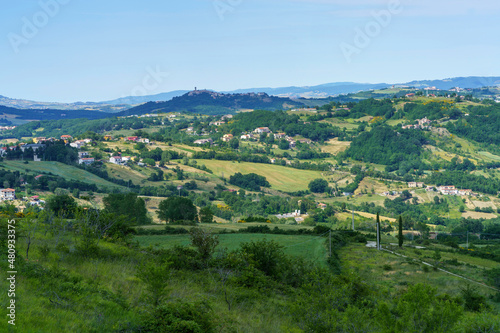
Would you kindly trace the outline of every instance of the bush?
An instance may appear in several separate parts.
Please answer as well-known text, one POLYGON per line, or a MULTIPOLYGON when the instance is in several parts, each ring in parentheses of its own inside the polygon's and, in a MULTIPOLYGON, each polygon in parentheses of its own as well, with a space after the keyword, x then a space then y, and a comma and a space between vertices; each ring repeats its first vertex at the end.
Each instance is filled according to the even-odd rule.
POLYGON ((283 251, 283 246, 274 241, 261 240, 259 241, 254 241, 240 244, 241 251, 245 256, 249 256, 254 262, 256 268, 264 273, 266 276, 277 277, 280 272, 281 267, 280 266, 285 260, 285 255, 283 251))
POLYGON ((477 288, 467 284, 465 287, 461 288, 461 295, 464 301, 464 310, 474 312, 479 312, 485 309, 488 309, 489 307, 484 296, 479 294, 477 288))
POLYGON ((177 245, 172 248, 166 250, 162 250, 160 254, 164 262, 168 262, 171 268, 177 270, 196 270, 202 268, 202 264, 198 256, 198 252, 190 247, 177 245))
POLYGON ((215 316, 209 304, 205 302, 189 303, 175 302, 156 307, 152 312, 148 313, 144 319, 143 328, 142 332, 169 333, 210 333, 215 332, 213 320, 215 316))
POLYGON ((454 330, 455 332, 474 333, 485 333, 489 332, 491 333, 500 332, 500 316, 489 313, 483 313, 474 315, 471 314, 465 315, 461 321, 454 330))
POLYGON ((385 264, 382 266, 383 270, 388 271, 389 271, 393 270, 392 266, 388 264, 385 264))

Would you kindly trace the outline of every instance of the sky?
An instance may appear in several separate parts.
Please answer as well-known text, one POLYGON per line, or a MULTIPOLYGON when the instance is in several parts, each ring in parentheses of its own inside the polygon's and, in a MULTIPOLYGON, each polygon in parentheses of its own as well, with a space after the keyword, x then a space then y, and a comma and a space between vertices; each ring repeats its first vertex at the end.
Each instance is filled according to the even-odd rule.
POLYGON ((0 95, 15 98, 53 102, 101 101, 128 96, 149 95, 176 90, 209 89, 220 91, 262 87, 309 86, 333 82, 396 83, 427 79, 440 79, 462 76, 500 76, 500 2, 491 0, 476 1, 464 0, 189 0, 176 1, 156 0, 32 0, 12 1, 0 0, 0 95))

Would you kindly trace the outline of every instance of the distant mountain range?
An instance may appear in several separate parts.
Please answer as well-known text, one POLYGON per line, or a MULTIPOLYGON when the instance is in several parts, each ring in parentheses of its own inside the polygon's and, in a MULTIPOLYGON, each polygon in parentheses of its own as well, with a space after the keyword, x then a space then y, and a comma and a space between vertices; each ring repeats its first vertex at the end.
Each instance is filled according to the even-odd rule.
MULTIPOLYGON (((500 77, 461 77, 438 80, 429 80, 413 81, 405 83, 378 83, 374 84, 368 83, 342 82, 330 83, 313 86, 299 87, 289 87, 271 88, 267 87, 243 89, 221 92, 227 94, 232 94, 265 93, 270 97, 274 96, 286 98, 324 98, 363 91, 389 88, 393 86, 398 87, 413 87, 417 88, 434 87, 443 90, 448 90, 455 87, 466 88, 496 87, 500 85, 500 77)), ((20 99, 13 99, 6 97, 0 95, 0 105, 17 108, 26 109, 47 109, 70 110, 78 110, 111 112, 116 113, 147 102, 164 102, 169 101, 176 97, 180 97, 189 92, 186 90, 177 90, 154 95, 142 96, 129 96, 107 101, 97 102, 58 103, 44 102, 38 102, 20 99)), ((223 107, 234 108, 234 105, 227 105, 223 107)), ((243 108, 250 107, 247 103, 243 108)))

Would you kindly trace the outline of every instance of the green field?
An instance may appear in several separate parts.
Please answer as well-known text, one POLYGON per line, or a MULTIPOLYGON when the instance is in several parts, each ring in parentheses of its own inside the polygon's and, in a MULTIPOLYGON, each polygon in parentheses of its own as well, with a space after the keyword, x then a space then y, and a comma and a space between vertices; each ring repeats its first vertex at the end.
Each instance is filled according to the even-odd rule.
MULTIPOLYGON (((374 282, 380 290, 405 290, 408 285, 419 283, 427 283, 436 287, 442 292, 453 294, 459 294, 462 287, 469 283, 465 280, 441 271, 436 271, 430 268, 427 272, 422 264, 395 255, 384 251, 378 251, 372 248, 368 248, 363 244, 351 244, 340 249, 339 253, 342 264, 366 279, 374 282)), ((441 266, 446 270, 481 283, 487 283, 482 270, 498 267, 498 263, 493 261, 454 253, 441 252, 441 261, 457 259, 460 265, 456 266, 448 265, 441 266)), ((431 245, 430 248, 417 250, 406 248, 397 251, 411 258, 422 260, 429 263, 434 263, 432 256, 436 247, 431 245)), ((479 284, 473 284, 482 294, 491 295, 494 291, 479 284)))
MULTIPOLYGON (((318 263, 324 263, 327 254, 326 251, 325 238, 314 236, 286 235, 262 234, 219 234, 220 243, 218 247, 233 250, 237 249, 241 243, 265 239, 269 241, 275 241, 284 246, 284 252, 289 255, 300 256, 318 263)), ((143 247, 151 246, 159 248, 169 248, 177 245, 186 246, 190 244, 189 235, 166 235, 136 236, 135 238, 139 243, 143 247)))
POLYGON ((122 186, 112 183, 84 170, 58 162, 35 162, 31 161, 27 164, 25 164, 21 161, 17 160, 11 160, 7 161, 4 161, 0 164, 8 170, 14 171, 25 172, 32 174, 37 174, 43 172, 51 173, 55 175, 60 176, 68 180, 74 180, 102 186, 123 188, 122 186))
POLYGON ((218 176, 223 176, 227 178, 235 173, 240 172, 244 174, 253 173, 260 175, 265 176, 271 185, 273 189, 291 192, 307 189, 309 182, 317 178, 323 178, 322 173, 318 171, 304 170, 300 170, 292 168, 275 165, 241 162, 241 163, 229 161, 209 160, 196 160, 200 164, 204 164, 218 176))

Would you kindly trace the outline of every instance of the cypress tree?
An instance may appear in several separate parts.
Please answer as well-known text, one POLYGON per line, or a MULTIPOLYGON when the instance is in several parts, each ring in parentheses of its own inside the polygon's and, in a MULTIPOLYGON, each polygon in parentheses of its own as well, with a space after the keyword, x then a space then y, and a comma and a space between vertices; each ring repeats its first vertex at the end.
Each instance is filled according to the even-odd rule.
POLYGON ((399 247, 401 248, 403 245, 403 223, 401 215, 399 217, 399 228, 398 235, 399 247))
POLYGON ((380 221, 379 214, 377 211, 376 220, 376 226, 377 244, 377 249, 380 250, 381 248, 381 244, 380 246, 381 241, 380 230, 380 221))

